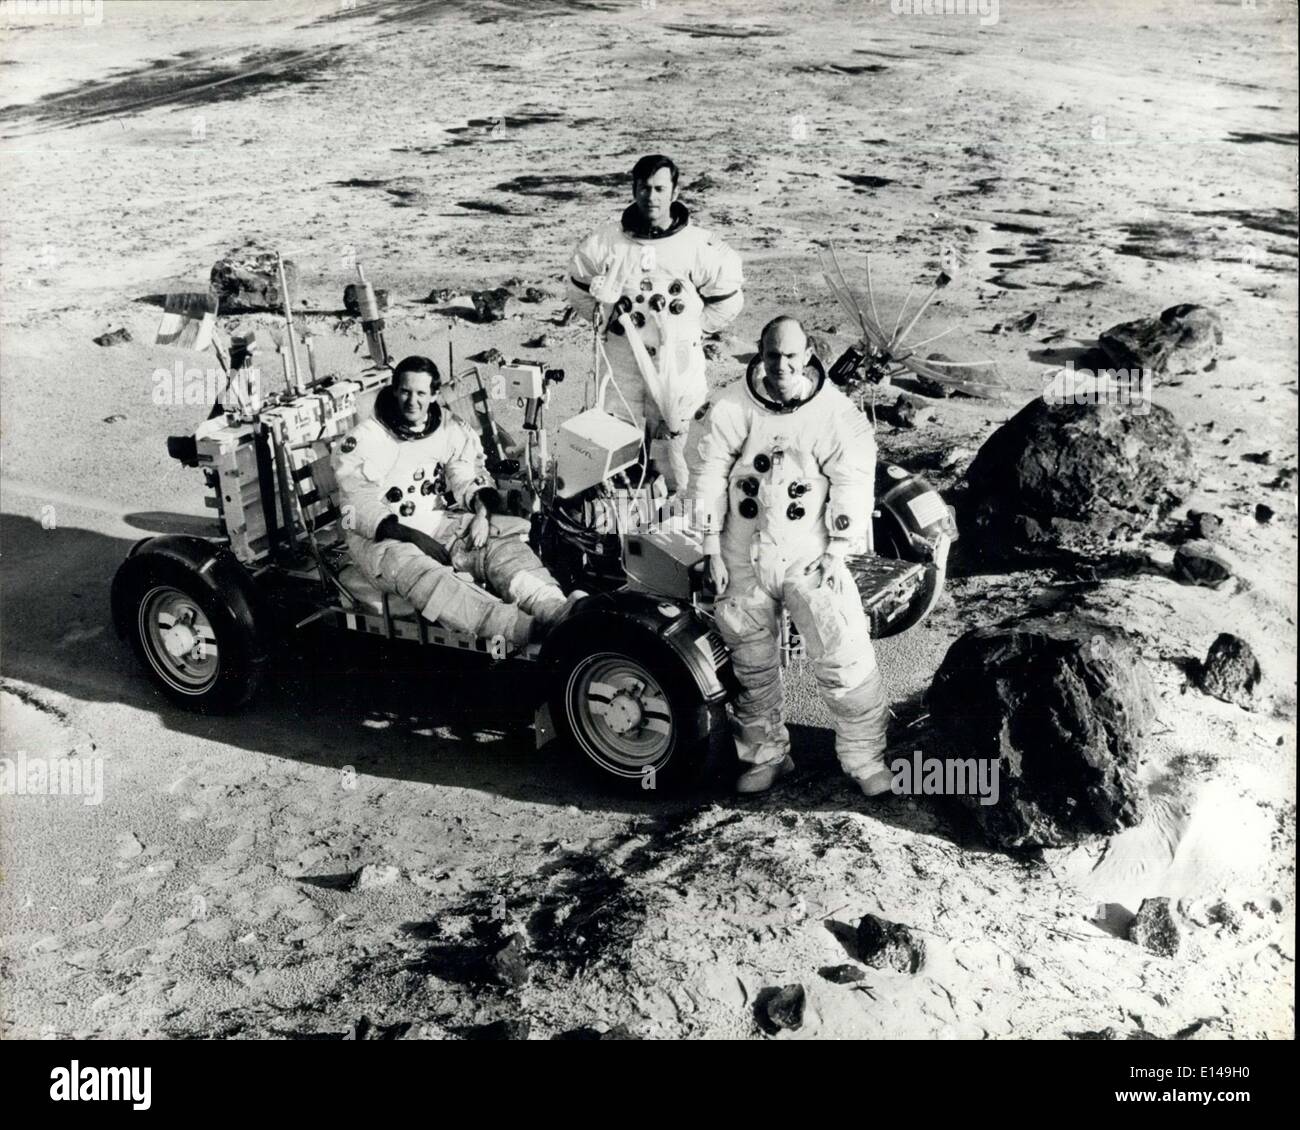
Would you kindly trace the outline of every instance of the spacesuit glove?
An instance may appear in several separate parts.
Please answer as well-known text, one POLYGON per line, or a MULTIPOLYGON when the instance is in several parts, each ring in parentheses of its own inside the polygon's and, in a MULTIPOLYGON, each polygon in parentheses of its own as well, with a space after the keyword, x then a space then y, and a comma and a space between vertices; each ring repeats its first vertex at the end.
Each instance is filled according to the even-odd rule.
POLYGON ((401 524, 395 516, 390 515, 379 524, 376 530, 375 540, 399 540, 413 545, 428 556, 443 565, 451 565, 451 558, 447 549, 430 536, 414 528, 401 524))
POLYGON ((490 521, 486 513, 481 513, 475 515, 466 529, 463 538, 472 549, 477 549, 486 544, 490 534, 490 521))
POLYGON ((826 585, 833 591, 839 592, 840 582, 840 574, 839 567, 843 562, 843 558, 838 554, 828 550, 809 565, 804 573, 813 578, 814 588, 826 585))
POLYGON ((729 583, 729 573, 720 552, 708 555, 708 575, 716 596, 720 597, 724 596, 729 583))

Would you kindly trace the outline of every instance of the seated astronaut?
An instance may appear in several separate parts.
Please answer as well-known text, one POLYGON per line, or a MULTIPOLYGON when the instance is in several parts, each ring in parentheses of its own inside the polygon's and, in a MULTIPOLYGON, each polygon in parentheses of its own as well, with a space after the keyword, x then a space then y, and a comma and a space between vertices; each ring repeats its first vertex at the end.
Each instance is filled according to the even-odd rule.
POLYGON ((526 542, 528 520, 501 514, 500 499, 485 468, 485 457, 478 435, 435 401, 442 380, 433 360, 411 355, 396 365, 391 384, 376 397, 374 415, 353 428, 334 450, 332 463, 342 495, 342 520, 351 559, 377 588, 404 598, 430 622, 481 637, 500 635, 517 647, 540 637, 564 616, 581 592, 568 598, 526 542))

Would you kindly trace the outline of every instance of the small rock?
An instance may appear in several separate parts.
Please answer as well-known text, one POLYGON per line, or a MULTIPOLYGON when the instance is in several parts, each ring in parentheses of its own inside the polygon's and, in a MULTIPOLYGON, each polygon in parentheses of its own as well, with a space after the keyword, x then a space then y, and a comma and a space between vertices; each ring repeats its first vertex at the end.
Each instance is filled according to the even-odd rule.
POLYGON ((1205 693, 1248 710, 1254 709, 1257 690, 1262 678, 1261 668, 1250 646, 1237 636, 1224 632, 1215 639, 1198 671, 1198 683, 1205 693))
POLYGON ((1232 577, 1233 573, 1231 562, 1206 541, 1191 541, 1179 546, 1175 552, 1173 566, 1175 578, 1184 583, 1212 587, 1218 586, 1232 577))
MULTIPOLYGON (((221 314, 261 312, 265 311, 282 312, 284 301, 280 288, 276 257, 274 253, 247 247, 231 252, 213 264, 210 276, 210 289, 217 297, 221 314)), ((286 284, 291 295, 299 294, 299 277, 296 265, 292 260, 284 259, 283 264, 286 284)))
POLYGON ((574 308, 567 305, 558 317, 554 321, 559 327, 567 326, 575 316, 576 312, 574 308))
POLYGON ((114 346, 132 341, 132 336, 126 327, 121 327, 116 330, 101 335, 93 339, 94 343, 102 347, 114 346))
POLYGON ((1269 505, 1262 503, 1258 503, 1255 508, 1254 516, 1257 522, 1261 524, 1266 524, 1270 522, 1275 515, 1275 511, 1269 505))
POLYGON ((704 343, 704 352, 707 360, 719 360, 725 356, 725 352, 721 344, 716 341, 708 341, 704 343))
POLYGON ((937 417, 934 409, 926 405, 918 404, 901 393, 893 405, 880 409, 881 417, 898 428, 913 429, 935 421, 937 417))
POLYGON ((393 865, 366 864, 354 873, 349 886, 349 890, 365 890, 385 887, 397 881, 400 877, 400 869, 393 865))
POLYGON ((520 301, 528 303, 539 303, 545 300, 548 296, 546 292, 538 288, 529 286, 531 287, 526 288, 523 294, 519 296, 520 301))
POLYGON ((1215 924, 1222 925, 1231 933, 1236 933, 1240 931, 1242 926, 1242 920, 1236 909, 1225 901, 1221 900, 1208 908, 1206 914, 1209 921, 1215 924))
POLYGON ((1213 539, 1220 531, 1224 522, 1221 516, 1212 512, 1188 511, 1188 523, 1193 536, 1200 539, 1213 539))
POLYGON ((1180 933, 1167 897, 1145 898, 1128 929, 1128 940, 1158 955, 1172 957, 1177 954, 1180 943, 1180 933))
POLYGON ((498 287, 490 290, 471 292, 470 297, 474 307, 477 321, 481 323, 488 323, 505 319, 505 309, 507 301, 512 297, 509 290, 504 287, 498 287))
POLYGON ((125 420, 127 417, 124 415, 119 413, 115 413, 103 418, 103 422, 111 424, 125 420))
POLYGON ((537 335, 533 338, 528 340, 523 343, 525 348, 539 349, 548 347, 550 341, 545 333, 537 335))
POLYGON ((1026 332, 1038 322, 1038 313, 1031 311, 1006 323, 996 323, 990 331, 994 334, 1004 334, 1013 332, 1020 333, 1026 332))
POLYGON ((1100 335, 1098 343, 1113 365, 1126 369, 1149 370, 1157 374, 1174 374, 1198 372, 1209 368, 1214 362, 1223 339, 1222 323, 1217 314, 1206 308, 1189 304, 1181 304, 1167 309, 1158 318, 1147 318, 1114 326, 1100 335))
POLYGON ((525 956, 526 942, 521 934, 515 933, 488 960, 488 965, 494 978, 502 984, 517 988, 526 984, 530 976, 530 970, 525 956))
POLYGON ((970 448, 958 445, 946 449, 941 454, 939 464, 941 469, 948 470, 967 462, 973 457, 974 453, 970 448))
POLYGON ((473 362, 501 365, 505 363, 506 359, 502 353, 496 347, 491 347, 467 358, 473 362))
POLYGON ((803 1023, 806 1000, 805 990, 801 984, 791 984, 778 989, 765 990, 756 1002, 756 1008, 760 1022, 766 1030, 772 1033, 782 1030, 798 1030, 803 1023))
POLYGON ((425 299, 425 303, 437 305, 444 305, 454 300, 457 296, 457 292, 450 288, 434 288, 425 299))
POLYGON ((920 967, 926 954, 923 941, 915 937, 907 926, 889 921, 867 913, 859 922, 857 932, 859 959, 869 966, 879 969, 890 969, 904 973, 915 973, 920 967))
MULTIPOLYGON (((348 314, 358 317, 361 313, 358 296, 359 288, 357 284, 351 283, 345 287, 343 298, 344 307, 348 314)), ((378 307, 382 311, 388 308, 388 291, 383 289, 375 289, 374 293, 378 307)))
POLYGON ((830 966, 825 966, 819 969, 819 975, 826 980, 836 984, 848 984, 863 980, 865 976, 865 972, 856 966, 849 964, 841 964, 830 966))
POLYGON ((1267 465, 1271 463, 1271 451, 1263 452, 1248 452, 1242 454, 1241 459, 1246 462, 1259 465, 1267 465))

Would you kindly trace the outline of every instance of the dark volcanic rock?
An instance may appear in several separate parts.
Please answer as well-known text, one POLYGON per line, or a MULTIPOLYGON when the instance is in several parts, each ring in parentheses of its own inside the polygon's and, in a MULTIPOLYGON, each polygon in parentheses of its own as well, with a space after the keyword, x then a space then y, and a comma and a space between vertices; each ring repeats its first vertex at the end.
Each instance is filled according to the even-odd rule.
POLYGON ((1192 373, 1206 369, 1215 359, 1223 338, 1221 319, 1212 310, 1195 305, 1181 304, 1164 310, 1158 319, 1143 319, 1114 326, 1100 335, 1099 343, 1113 365, 1127 369, 1149 369, 1156 374, 1192 373))
POLYGON ((109 347, 133 341, 132 336, 126 327, 122 327, 94 338, 94 343, 102 347, 109 347))
POLYGON ((1254 515, 1257 522, 1263 524, 1269 523, 1275 515, 1273 508, 1264 503, 1258 503, 1255 507, 1254 515))
POLYGON ((1170 907, 1169 899, 1165 897, 1144 899, 1128 930, 1129 940, 1158 955, 1172 957, 1177 954, 1180 943, 1180 933, 1170 907))
POLYGON ((481 323, 493 322, 504 319, 506 303, 512 297, 510 291, 504 287, 499 287, 489 290, 472 292, 470 297, 474 307, 477 321, 481 323))
MULTIPOLYGON (((220 313, 225 314, 269 311, 282 312, 284 303, 280 290, 275 254, 246 248, 231 253, 214 263, 210 277, 210 290, 217 296, 220 313)), ((284 259, 283 264, 286 282, 291 297, 300 296, 298 270, 293 260, 284 259)))
POLYGON ((1205 693, 1248 710, 1255 708, 1258 688, 1262 678, 1261 668, 1249 644, 1235 635, 1223 633, 1215 639, 1197 673, 1199 686, 1205 693))
POLYGON ((1214 512, 1188 511, 1188 527, 1194 537, 1200 539, 1212 539, 1221 531, 1223 523, 1222 517, 1214 512))
MULTIPOLYGON (((361 312, 358 297, 359 287, 354 283, 350 283, 345 288, 343 296, 344 307, 347 313, 353 316, 359 316, 361 312)), ((375 288, 376 303, 381 311, 385 310, 388 305, 388 290, 375 288)))
POLYGON ((964 517, 973 526, 972 537, 987 555, 1021 557, 1089 557, 1104 553, 1122 539, 1142 534, 1171 511, 1190 491, 1195 474, 1190 444, 1170 412, 1153 404, 1144 412, 1123 403, 1051 403, 1041 398, 1031 402, 988 437, 966 473, 971 489, 964 517))
POLYGON ((502 984, 513 987, 519 987, 527 983, 530 973, 525 954, 526 942, 521 934, 513 934, 507 942, 488 959, 488 965, 494 978, 502 984))
POLYGON ((494 347, 490 347, 482 351, 469 357, 468 360, 487 364, 494 364, 501 365, 505 364, 506 359, 499 349, 494 347))
POLYGON ((1213 587, 1223 583, 1233 575, 1232 563, 1206 541, 1191 541, 1179 546, 1175 551, 1173 566, 1175 578, 1184 583, 1213 587))
POLYGON ((806 1000, 805 990, 801 984, 791 984, 778 989, 770 989, 760 993, 755 1005, 756 1013, 760 1023, 769 1034, 782 1030, 798 1030, 803 1023, 806 1000))
POLYGON ((915 937, 907 926, 880 918, 871 914, 865 914, 859 922, 857 930, 858 957, 866 964, 876 969, 889 969, 903 973, 916 973, 925 957, 924 941, 915 937))
POLYGON ((1113 627, 1068 612, 1051 616, 1027 615, 967 632, 952 645, 935 675, 928 698, 933 720, 951 743, 952 758, 998 760, 998 801, 985 806, 975 794, 960 797, 991 841, 1005 848, 1065 845, 1094 834, 1109 834, 1139 822, 1145 801, 1136 777, 1142 740, 1154 717, 1154 689, 1143 661, 1113 627))
POLYGON ((841 964, 830 966, 824 966, 819 969, 819 975, 824 979, 836 984, 848 984, 863 980, 865 976, 864 972, 856 966, 849 964, 841 964))

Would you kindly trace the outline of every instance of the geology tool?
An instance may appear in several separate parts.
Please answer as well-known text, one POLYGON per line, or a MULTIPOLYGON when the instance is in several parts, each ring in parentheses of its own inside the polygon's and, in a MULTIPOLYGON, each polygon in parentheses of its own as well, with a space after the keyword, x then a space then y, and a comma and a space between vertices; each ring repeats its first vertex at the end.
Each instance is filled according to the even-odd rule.
POLYGON ((362 328, 366 338, 371 357, 377 368, 389 367, 391 363, 383 333, 385 325, 373 287, 366 279, 362 265, 358 262, 356 266, 359 283, 357 290, 357 301, 360 312, 362 328))

